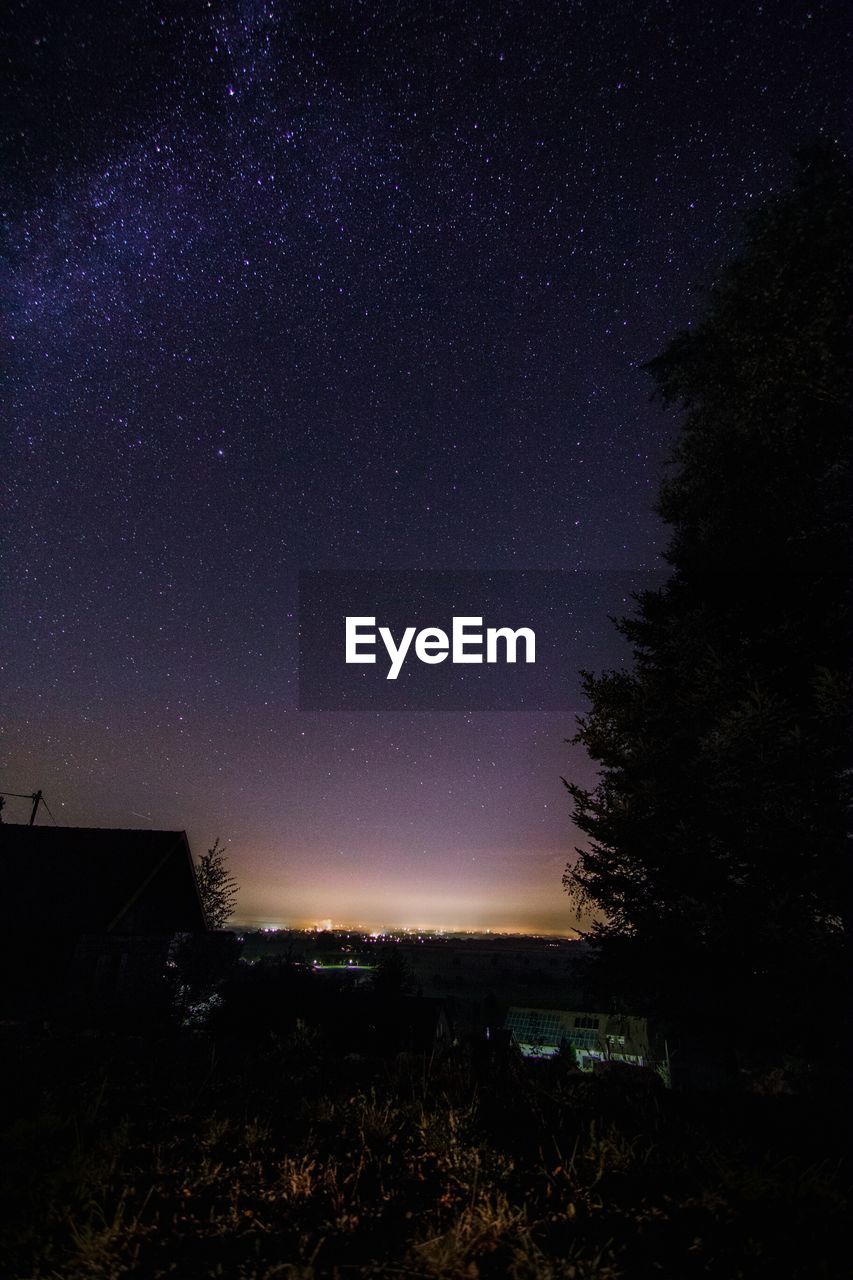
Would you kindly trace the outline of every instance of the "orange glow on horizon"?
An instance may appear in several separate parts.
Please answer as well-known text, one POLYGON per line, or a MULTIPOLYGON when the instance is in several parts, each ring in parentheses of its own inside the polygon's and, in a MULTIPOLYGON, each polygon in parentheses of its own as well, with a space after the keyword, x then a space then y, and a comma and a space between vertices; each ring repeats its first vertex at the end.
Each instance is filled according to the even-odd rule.
POLYGON ((287 884, 282 885, 278 876, 239 877, 242 889, 235 914, 236 925, 252 928, 272 927, 302 929, 333 928, 360 932, 395 931, 459 932, 577 937, 579 921, 560 885, 561 866, 541 868, 535 879, 521 879, 530 869, 523 864, 495 878, 484 869, 474 876, 466 867, 454 882, 446 875, 440 889, 425 874, 412 875, 401 869, 378 884, 375 867, 365 868, 360 876, 353 867, 348 875, 331 876, 322 864, 309 873, 296 874, 292 862, 287 869, 287 884))
POLYGON ((574 940, 583 936, 573 927, 557 928, 524 924, 497 926, 444 925, 428 923, 411 924, 366 922, 357 920, 335 919, 315 920, 317 919, 270 921, 268 917, 254 919, 237 915, 227 927, 240 929, 276 932, 290 930, 297 932, 349 932, 381 938, 387 935, 452 934, 491 935, 498 937, 550 937, 574 940))

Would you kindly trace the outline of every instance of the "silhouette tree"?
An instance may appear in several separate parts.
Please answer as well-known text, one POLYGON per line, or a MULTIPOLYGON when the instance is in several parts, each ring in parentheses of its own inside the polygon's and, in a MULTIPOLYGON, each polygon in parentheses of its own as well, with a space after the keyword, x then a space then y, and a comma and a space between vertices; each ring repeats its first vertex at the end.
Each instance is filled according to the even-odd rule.
POLYGON ((678 337, 648 366, 662 400, 682 407, 683 423, 657 509, 673 531, 666 558, 674 571, 663 590, 639 594, 634 615, 616 624, 634 648, 634 671, 582 675, 591 710, 579 720, 575 738, 602 767, 592 791, 567 781, 577 826, 589 839, 564 874, 564 886, 593 913, 599 981, 613 994, 755 1049, 831 1052, 839 1024, 845 861, 845 808, 849 800, 849 448, 848 385, 851 174, 837 153, 814 150, 801 154, 794 192, 767 204, 748 219, 745 251, 710 292, 706 317, 697 329, 678 337))
POLYGON ((375 995, 386 1000, 397 1000, 412 993, 414 986, 414 973, 403 953, 395 946, 386 946, 383 950, 372 976, 372 988, 375 995))
POLYGON ((211 929, 222 929, 232 915, 239 887, 227 864, 227 852, 217 836, 213 846, 198 861, 195 868, 197 883, 207 925, 211 929))

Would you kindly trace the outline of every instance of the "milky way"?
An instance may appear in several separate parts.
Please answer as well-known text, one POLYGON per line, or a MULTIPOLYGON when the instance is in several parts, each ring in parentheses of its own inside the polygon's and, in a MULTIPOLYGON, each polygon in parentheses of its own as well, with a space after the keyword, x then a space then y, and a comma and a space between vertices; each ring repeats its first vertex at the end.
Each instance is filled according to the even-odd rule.
POLYGON ((572 922, 559 875, 574 839, 558 775, 590 769, 566 744, 571 714, 309 715, 296 711, 294 574, 301 568, 650 569, 666 540, 651 507, 676 420, 651 403, 642 364, 701 313, 703 290, 737 248, 743 213, 789 181, 793 145, 840 134, 845 16, 841 4, 527 4, 500 5, 360 4, 103 5, 14 5, 10 17, 2 281, 7 439, 3 471, 7 532, 4 786, 20 792, 43 787, 59 822, 187 827, 197 848, 220 834, 231 842, 247 920, 311 918, 563 928, 572 922))

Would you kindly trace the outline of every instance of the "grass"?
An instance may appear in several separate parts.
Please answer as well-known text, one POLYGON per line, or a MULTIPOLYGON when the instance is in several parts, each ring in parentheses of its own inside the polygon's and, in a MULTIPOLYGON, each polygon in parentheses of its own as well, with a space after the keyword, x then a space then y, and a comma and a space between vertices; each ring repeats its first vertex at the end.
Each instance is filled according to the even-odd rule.
POLYGON ((669 1094, 630 1072, 597 1078, 508 1058, 480 1071, 460 1053, 443 1058, 347 1061, 299 1038, 252 1048, 185 1033, 156 1041, 105 1036, 7 1042, 3 1055, 17 1067, 5 1096, 3 1120, 5 1223, 0 1273, 16 1280, 116 1280, 120 1277, 233 1277, 237 1280, 312 1280, 361 1276, 608 1280, 624 1277, 805 1277, 814 1280, 844 1275, 846 1189, 838 1130, 827 1126, 831 1106, 790 1097, 717 1098, 669 1094))

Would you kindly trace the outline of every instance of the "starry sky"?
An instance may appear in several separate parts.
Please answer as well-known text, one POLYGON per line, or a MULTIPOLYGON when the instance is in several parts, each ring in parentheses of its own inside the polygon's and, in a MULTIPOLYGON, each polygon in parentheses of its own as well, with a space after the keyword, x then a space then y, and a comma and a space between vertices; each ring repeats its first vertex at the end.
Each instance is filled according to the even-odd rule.
MULTIPOLYGON (((560 774, 591 782, 593 766, 564 741, 574 729, 572 712, 300 712, 297 699, 296 582, 299 570, 466 570, 655 571, 666 536, 651 507, 678 419, 651 402, 643 363, 702 314, 703 291, 740 244, 742 214, 790 180, 792 146, 841 134, 846 16, 843 4, 509 0, 501 4, 405 2, 26 3, 7 5, 3 52, 3 220, 0 253, 4 426, 3 789, 43 792, 60 824, 186 828, 197 853, 221 835, 242 888, 238 920, 260 924, 312 922, 565 931, 577 923, 559 881, 575 840, 560 774)), ((6 819, 26 820, 26 805, 10 800, 6 819)))

